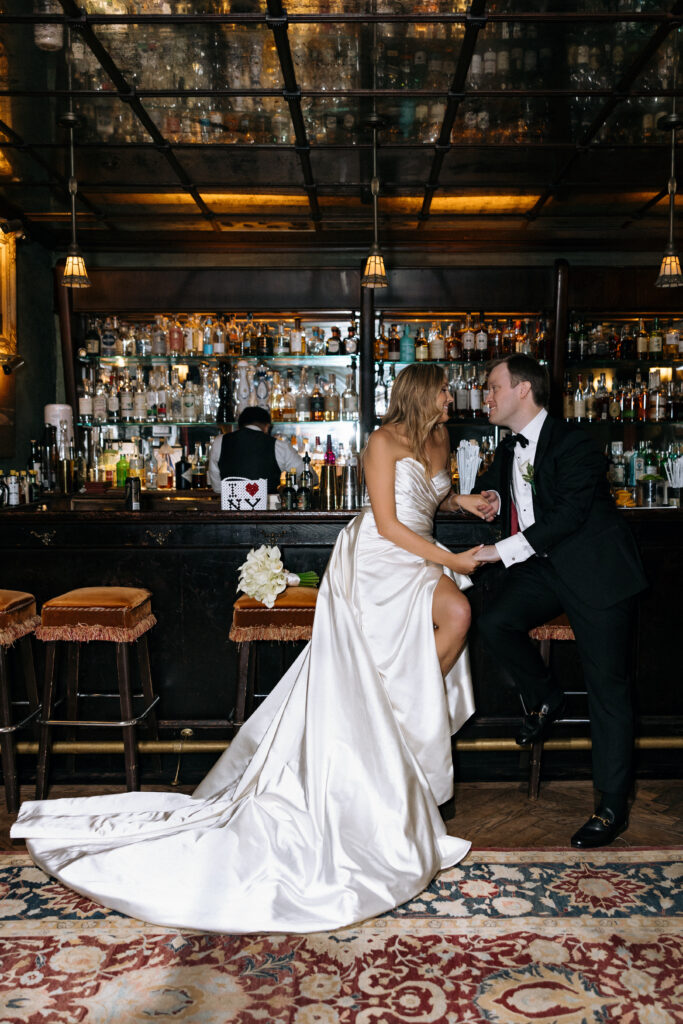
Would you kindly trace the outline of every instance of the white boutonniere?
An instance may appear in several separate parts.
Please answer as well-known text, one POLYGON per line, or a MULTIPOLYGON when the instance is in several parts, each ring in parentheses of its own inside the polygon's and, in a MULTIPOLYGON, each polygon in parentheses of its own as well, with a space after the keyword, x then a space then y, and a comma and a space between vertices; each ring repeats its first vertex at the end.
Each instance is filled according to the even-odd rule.
POLYGON ((534 469, 533 464, 529 461, 528 461, 521 466, 521 475, 523 480, 530 485, 534 496, 536 493, 534 474, 534 469))

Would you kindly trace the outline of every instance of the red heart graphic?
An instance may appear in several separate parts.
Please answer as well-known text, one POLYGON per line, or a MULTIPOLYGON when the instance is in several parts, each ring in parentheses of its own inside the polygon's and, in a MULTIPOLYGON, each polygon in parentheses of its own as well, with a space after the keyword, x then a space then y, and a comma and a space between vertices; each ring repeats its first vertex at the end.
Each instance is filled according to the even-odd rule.
POLYGON ((250 496, 254 496, 258 493, 259 489, 259 485, 256 483, 250 483, 246 485, 246 490, 250 496))

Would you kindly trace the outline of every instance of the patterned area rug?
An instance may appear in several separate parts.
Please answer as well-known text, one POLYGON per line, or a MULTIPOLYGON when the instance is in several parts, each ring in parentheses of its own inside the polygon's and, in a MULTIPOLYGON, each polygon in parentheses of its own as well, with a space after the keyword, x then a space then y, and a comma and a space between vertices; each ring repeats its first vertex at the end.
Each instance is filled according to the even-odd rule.
POLYGON ((380 918, 339 932, 308 935, 222 936, 156 928, 106 911, 50 880, 22 854, 0 856, 0 1022, 31 1024, 133 1024, 153 1020, 198 1024, 438 1024, 592 1024, 675 1024, 683 1021, 683 849, 639 850, 578 853, 570 851, 479 851, 441 875, 417 899, 380 918))

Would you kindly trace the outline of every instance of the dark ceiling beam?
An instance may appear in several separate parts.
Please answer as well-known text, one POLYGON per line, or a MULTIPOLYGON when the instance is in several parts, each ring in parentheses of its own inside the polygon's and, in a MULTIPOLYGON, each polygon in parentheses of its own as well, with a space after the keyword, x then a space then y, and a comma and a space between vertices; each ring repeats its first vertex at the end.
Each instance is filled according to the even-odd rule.
POLYGON ((480 31, 485 27, 486 21, 485 16, 486 0, 472 0, 465 24, 465 32, 451 86, 448 92, 447 104, 439 137, 437 141, 428 179, 425 187, 422 207, 418 217, 418 227, 422 226, 428 219, 433 196, 439 185, 439 179, 445 155, 451 149, 451 134, 458 108, 464 97, 465 84, 472 57, 480 31))
POLYGON ((680 19, 683 14, 683 0, 676 0, 672 12, 665 20, 659 19, 658 27, 614 88, 611 96, 593 120, 576 146, 575 150, 557 175, 553 182, 539 199, 532 210, 527 215, 527 219, 530 223, 539 216, 544 206, 563 184, 566 176, 580 156, 591 144, 614 111, 630 94, 630 88, 657 52, 665 40, 681 23, 680 19))
POLYGON ((303 187, 307 195, 310 209, 310 215, 316 229, 319 230, 322 216, 317 193, 317 186, 313 172, 310 157, 310 144, 308 139, 301 106, 301 91, 297 83, 288 34, 288 16, 280 0, 267 0, 266 24, 272 32, 280 65, 284 87, 281 93, 288 105, 295 135, 295 148, 299 157, 304 183, 303 187))
POLYGON ((49 249, 53 249, 54 239, 52 232, 36 222, 25 212, 23 208, 9 201, 6 197, 0 196, 0 216, 7 220, 19 220, 23 225, 26 235, 29 239, 40 243, 49 249))
POLYGON ((127 103, 166 160, 186 192, 192 197, 202 214, 211 224, 214 230, 220 230, 212 211, 200 196, 193 182, 176 157, 170 144, 161 133, 137 96, 135 89, 129 84, 111 56, 93 30, 89 15, 73 0, 59 0, 64 12, 71 21, 72 28, 79 31, 84 41, 114 84, 122 101, 127 103))

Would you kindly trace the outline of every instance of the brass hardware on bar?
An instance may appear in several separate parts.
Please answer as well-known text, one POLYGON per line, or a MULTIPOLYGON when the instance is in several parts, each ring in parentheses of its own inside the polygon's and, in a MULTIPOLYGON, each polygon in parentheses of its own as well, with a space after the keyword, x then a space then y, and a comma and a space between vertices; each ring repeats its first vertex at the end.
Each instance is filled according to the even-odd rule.
MULTIPOLYGON (((138 753, 173 754, 221 754, 230 744, 230 740, 187 740, 180 738, 173 740, 142 740, 137 743, 138 753)), ((123 741, 94 741, 55 741, 52 746, 53 754, 124 754, 123 741)), ((457 752, 521 752, 528 748, 520 748, 513 739, 482 738, 475 740, 465 740, 454 743, 457 752)), ((683 749, 683 736, 666 737, 640 737, 635 740, 635 749, 648 750, 668 750, 683 749)), ((549 740, 544 743, 544 751, 559 750, 565 751, 588 750, 592 747, 590 738, 575 738, 549 740)), ((38 754, 38 742, 21 741, 16 744, 17 753, 33 755, 38 754)))
POLYGON ((184 728, 180 734, 180 748, 179 748, 177 764, 175 775, 171 783, 172 786, 178 786, 180 781, 180 772, 183 747, 184 742, 194 735, 194 731, 189 728, 184 728))
POLYGON ((153 530, 147 529, 145 532, 145 537, 159 545, 164 545, 173 532, 169 529, 165 530, 153 530))

